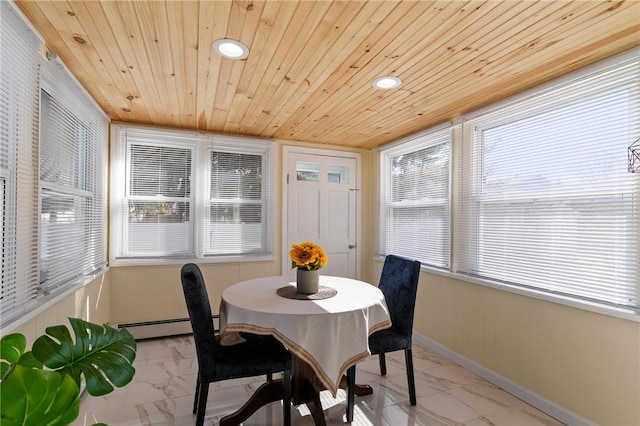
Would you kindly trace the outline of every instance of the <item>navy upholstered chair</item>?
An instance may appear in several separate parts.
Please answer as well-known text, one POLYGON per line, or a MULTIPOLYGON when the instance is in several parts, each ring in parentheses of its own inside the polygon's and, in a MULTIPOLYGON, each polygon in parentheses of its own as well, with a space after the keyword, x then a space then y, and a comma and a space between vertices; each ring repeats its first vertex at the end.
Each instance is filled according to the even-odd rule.
POLYGON ((284 388, 283 409, 284 425, 291 425, 291 375, 292 361, 290 353, 274 337, 248 334, 243 334, 246 342, 229 346, 221 346, 220 338, 214 327, 209 300, 203 277, 198 266, 190 262, 182 267, 181 278, 184 295, 193 331, 198 363, 198 372, 193 412, 197 413, 196 422, 198 426, 203 424, 210 383, 224 380, 265 375, 270 379, 273 373, 283 372, 283 382, 284 388))
MULTIPOLYGON (((385 353, 404 350, 408 382, 409 396, 411 405, 416 405, 416 397, 412 353, 412 334, 414 313, 418 282, 421 264, 419 261, 395 255, 386 255, 379 283, 379 287, 384 295, 389 311, 392 324, 390 328, 378 331, 369 336, 369 348, 372 355, 378 355, 381 375, 386 375, 385 353)), ((347 370, 347 421, 353 421, 355 376, 355 366, 347 370)))
POLYGON ((389 311, 392 324, 390 328, 378 331, 369 336, 369 346, 371 353, 379 355, 379 361, 381 375, 386 375, 386 366, 385 353, 404 349, 410 400, 411 405, 416 405, 415 385, 412 355, 412 336, 414 313, 418 282, 421 265, 419 261, 394 255, 388 255, 385 260, 381 274, 379 286, 384 295, 389 311))

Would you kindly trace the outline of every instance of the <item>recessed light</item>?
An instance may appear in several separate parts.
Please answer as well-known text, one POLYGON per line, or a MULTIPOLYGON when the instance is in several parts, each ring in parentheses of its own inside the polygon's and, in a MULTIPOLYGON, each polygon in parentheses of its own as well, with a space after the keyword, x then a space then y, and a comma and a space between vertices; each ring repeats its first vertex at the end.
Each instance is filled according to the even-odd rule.
POLYGON ((213 48, 215 52, 222 56, 226 58, 233 59, 244 59, 248 57, 249 51, 248 47, 242 43, 238 41, 229 39, 218 39, 213 44, 213 48))
POLYGON ((401 80, 397 77, 393 76, 383 76, 377 78, 372 81, 372 86, 377 89, 381 89, 383 90, 395 88, 401 84, 401 80))

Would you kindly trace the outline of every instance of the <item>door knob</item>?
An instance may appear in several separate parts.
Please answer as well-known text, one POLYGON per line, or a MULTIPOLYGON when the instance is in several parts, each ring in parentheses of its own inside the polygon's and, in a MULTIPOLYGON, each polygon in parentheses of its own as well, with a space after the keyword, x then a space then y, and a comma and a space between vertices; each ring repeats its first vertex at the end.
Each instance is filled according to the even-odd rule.
POLYGON ((347 246, 351 249, 353 249, 357 246, 354 244, 349 244, 349 246, 347 246))

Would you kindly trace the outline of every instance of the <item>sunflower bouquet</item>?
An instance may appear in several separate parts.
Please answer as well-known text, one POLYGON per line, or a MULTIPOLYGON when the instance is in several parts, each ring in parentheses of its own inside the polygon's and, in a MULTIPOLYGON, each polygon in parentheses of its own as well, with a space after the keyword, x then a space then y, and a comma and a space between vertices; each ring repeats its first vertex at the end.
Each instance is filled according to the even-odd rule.
POLYGON ((306 270, 318 270, 327 264, 328 260, 324 251, 321 246, 311 242, 305 242, 298 244, 293 244, 289 252, 290 257, 292 261, 292 268, 296 268, 306 270))

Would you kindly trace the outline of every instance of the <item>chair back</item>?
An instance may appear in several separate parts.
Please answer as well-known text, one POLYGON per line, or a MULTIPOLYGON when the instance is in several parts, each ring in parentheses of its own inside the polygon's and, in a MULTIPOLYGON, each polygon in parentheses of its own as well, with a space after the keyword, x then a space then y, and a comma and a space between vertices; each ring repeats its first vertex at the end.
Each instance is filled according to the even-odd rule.
POLYGON ((185 299, 193 332, 198 360, 198 365, 201 373, 213 370, 213 353, 216 347, 212 314, 208 295, 202 274, 198 266, 192 263, 186 263, 181 270, 181 279, 185 299))
POLYGON ((419 275, 421 263, 419 261, 402 257, 395 255, 387 255, 382 270, 379 285, 380 290, 383 292, 389 311, 393 328, 400 333, 406 336, 411 336, 413 327, 413 321, 419 275))

